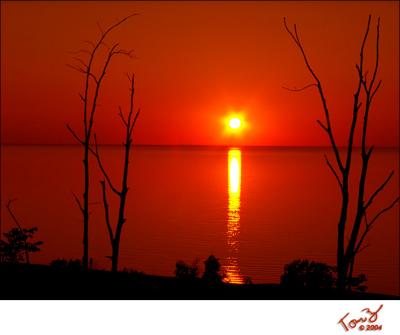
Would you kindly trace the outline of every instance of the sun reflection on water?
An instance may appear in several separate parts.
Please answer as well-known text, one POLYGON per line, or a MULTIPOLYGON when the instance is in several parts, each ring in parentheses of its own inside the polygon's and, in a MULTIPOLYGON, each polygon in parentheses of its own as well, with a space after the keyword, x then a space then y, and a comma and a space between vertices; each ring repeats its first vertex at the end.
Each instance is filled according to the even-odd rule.
POLYGON ((227 222, 227 235, 228 253, 227 264, 225 267, 227 281, 231 283, 244 283, 243 277, 240 272, 238 260, 239 244, 240 220, 240 204, 241 182, 241 153, 240 149, 230 149, 228 153, 228 199, 227 222))

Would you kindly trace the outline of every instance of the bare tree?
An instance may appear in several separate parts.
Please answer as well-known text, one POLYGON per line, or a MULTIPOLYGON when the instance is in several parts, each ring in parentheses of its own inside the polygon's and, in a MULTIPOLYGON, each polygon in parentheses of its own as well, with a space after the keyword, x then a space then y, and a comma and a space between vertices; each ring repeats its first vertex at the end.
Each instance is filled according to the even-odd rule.
POLYGON ((339 186, 341 193, 341 207, 338 225, 337 248, 337 271, 338 275, 337 286, 340 289, 350 288, 356 255, 363 249, 365 238, 381 215, 388 211, 399 201, 399 196, 389 205, 377 213, 369 222, 367 216, 367 211, 376 197, 389 183, 394 173, 392 170, 385 180, 368 199, 365 195, 365 188, 367 177, 368 166, 374 146, 367 147, 366 143, 369 113, 375 96, 381 85, 381 81, 377 81, 377 76, 379 61, 380 18, 378 18, 376 30, 376 42, 375 63, 371 79, 367 79, 368 72, 364 70, 364 49, 370 30, 371 16, 370 14, 360 50, 360 58, 356 68, 358 79, 353 101, 352 118, 348 135, 348 142, 344 158, 340 155, 331 124, 330 114, 321 82, 311 65, 299 37, 295 23, 293 29, 289 28, 284 17, 284 25, 286 30, 299 49, 308 70, 315 82, 298 89, 288 89, 292 91, 300 91, 312 87, 316 87, 320 97, 325 117, 325 123, 317 120, 318 124, 328 136, 335 157, 336 169, 325 155, 327 165, 333 174, 339 186), (351 235, 346 247, 345 242, 345 234, 346 226, 350 225, 348 213, 350 199, 349 182, 353 152, 355 131, 360 111, 363 116, 361 138, 361 152, 362 168, 359 176, 358 191, 354 196, 357 206, 354 222, 350 227, 351 235), (361 233, 361 226, 364 219, 366 225, 361 233), (365 95, 362 103, 362 91, 365 95))
POLYGON ((31 241, 38 229, 37 227, 29 228, 24 228, 22 227, 12 209, 11 204, 17 199, 13 199, 8 201, 6 207, 11 217, 17 228, 13 228, 8 232, 3 234, 6 238, 4 241, 0 238, 0 261, 16 262, 17 264, 20 260, 25 259, 25 264, 30 264, 29 253, 40 251, 39 246, 44 243, 41 241, 31 241), (24 253, 24 257, 20 254, 24 253))
POLYGON ((84 183, 83 204, 74 193, 75 200, 83 216, 83 253, 82 262, 84 270, 88 271, 89 265, 89 150, 92 138, 92 132, 100 89, 108 67, 113 57, 117 55, 124 55, 132 57, 133 51, 127 51, 120 48, 117 42, 110 47, 106 45, 105 40, 111 31, 136 14, 132 14, 119 21, 104 31, 99 27, 101 31, 101 35, 97 42, 85 41, 91 49, 84 49, 77 52, 80 53, 88 54, 87 62, 78 57, 73 58, 77 64, 67 66, 85 75, 84 94, 78 94, 83 103, 83 135, 79 136, 67 123, 67 128, 75 139, 83 146, 84 183), (104 46, 107 50, 107 52, 104 63, 99 72, 95 73, 94 66, 95 60, 99 59, 99 49, 104 46), (94 92, 91 96, 90 92, 92 88, 94 92))
POLYGON ((112 262, 112 271, 118 271, 119 252, 121 235, 123 226, 126 221, 125 215, 125 211, 128 189, 129 158, 132 144, 133 131, 140 112, 140 108, 134 116, 134 75, 131 77, 128 76, 130 83, 130 106, 127 118, 123 115, 121 107, 119 107, 119 115, 125 128, 124 156, 123 175, 122 173, 121 189, 116 188, 105 169, 100 156, 96 134, 94 135, 95 141, 95 145, 94 149, 90 148, 90 150, 96 159, 105 179, 100 182, 102 189, 103 202, 105 213, 105 220, 112 249, 112 254, 111 258, 112 262), (119 197, 119 205, 118 216, 115 231, 113 229, 110 220, 109 211, 109 207, 107 199, 106 183, 108 184, 113 193, 119 197))

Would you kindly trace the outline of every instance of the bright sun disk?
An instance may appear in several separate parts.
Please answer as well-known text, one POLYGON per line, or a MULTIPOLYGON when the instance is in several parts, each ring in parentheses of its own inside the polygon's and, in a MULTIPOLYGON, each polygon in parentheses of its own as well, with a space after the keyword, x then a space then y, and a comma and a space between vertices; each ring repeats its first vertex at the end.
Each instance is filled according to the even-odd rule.
POLYGON ((233 129, 237 129, 241 127, 241 120, 238 118, 231 118, 229 121, 229 127, 233 129))

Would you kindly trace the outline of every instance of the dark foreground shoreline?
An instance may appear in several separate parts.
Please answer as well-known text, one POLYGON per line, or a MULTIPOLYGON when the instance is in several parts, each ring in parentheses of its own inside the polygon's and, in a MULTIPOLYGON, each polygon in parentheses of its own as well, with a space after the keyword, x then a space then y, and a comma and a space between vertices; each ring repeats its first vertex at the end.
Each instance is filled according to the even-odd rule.
POLYGON ((46 265, 6 264, 0 264, 0 300, 17 299, 56 300, 79 300, 83 299, 98 300, 123 300, 127 299, 138 300, 167 299, 171 300, 186 299, 260 300, 335 300, 339 299, 364 300, 387 300, 400 299, 400 296, 359 292, 349 292, 341 293, 335 290, 292 290, 284 288, 278 284, 248 284, 244 285, 224 284, 207 284, 200 279, 187 281, 172 277, 149 275, 136 272, 123 272, 113 273, 103 270, 93 270, 87 273, 65 269, 56 269, 46 265))

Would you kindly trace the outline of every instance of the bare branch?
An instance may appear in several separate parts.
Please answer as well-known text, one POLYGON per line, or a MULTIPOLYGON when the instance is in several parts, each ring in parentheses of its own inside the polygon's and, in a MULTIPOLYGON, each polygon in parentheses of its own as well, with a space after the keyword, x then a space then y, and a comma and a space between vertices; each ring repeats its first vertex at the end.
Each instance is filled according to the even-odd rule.
POLYGON ((335 157, 340 170, 343 171, 344 167, 340 156, 332 130, 330 119, 329 111, 326 100, 324 92, 320 81, 317 75, 316 75, 309 62, 306 54, 302 45, 298 34, 296 25, 294 25, 294 34, 288 27, 286 22, 286 18, 284 18, 284 25, 286 30, 292 38, 298 47, 303 57, 304 62, 309 72, 312 76, 316 82, 315 86, 317 86, 320 97, 322 104, 327 124, 328 134, 335 157))
POLYGON ((364 210, 366 210, 372 203, 375 198, 385 187, 389 182, 393 176, 394 175, 394 171, 392 170, 388 177, 385 180, 376 190, 371 196, 364 207, 364 210))
POLYGON ((88 73, 87 72, 88 76, 92 78, 97 85, 98 83, 98 79, 97 78, 93 73, 89 72, 88 73))
MULTIPOLYGON (((106 73, 107 68, 112 58, 116 53, 120 53, 115 49, 120 45, 116 42, 110 50, 108 54, 107 59, 103 67, 103 69, 99 78, 95 80, 96 82, 96 87, 94 95, 93 100, 92 106, 89 118, 89 124, 87 128, 85 127, 87 133, 87 137, 90 138, 96 106, 97 99, 102 81, 106 73)), ((102 45, 104 40, 109 33, 115 28, 127 20, 131 17, 138 14, 135 13, 128 16, 109 27, 106 31, 102 32, 101 38, 100 38, 92 52, 88 65, 88 70, 87 72, 88 76, 86 81, 85 96, 87 96, 88 92, 88 77, 90 76, 92 63, 96 53, 100 45, 102 45)), ((85 109, 84 116, 86 121, 86 104, 85 109)))
POLYGON ((67 128, 76 140, 82 145, 84 145, 84 141, 80 139, 78 135, 75 132, 70 126, 68 123, 66 126, 67 128))
POLYGON ((371 221, 369 224, 370 227, 372 228, 373 225, 378 218, 383 214, 388 211, 395 206, 395 205, 398 201, 399 203, 400 197, 397 197, 391 204, 384 208, 379 212, 376 215, 371 221))
POLYGON ((70 64, 67 64, 65 65, 73 69, 78 72, 85 74, 87 74, 87 70, 84 69, 79 66, 70 64))
POLYGON ((370 227, 367 218, 366 212, 364 210, 363 214, 365 223, 365 227, 364 231, 359 240, 354 250, 354 254, 352 255, 353 261, 354 263, 354 257, 362 251, 368 247, 368 245, 367 245, 362 248, 361 247, 365 238, 370 230, 370 227))
POLYGON ((325 132, 329 133, 329 130, 320 120, 316 120, 317 122, 320 126, 325 132))
POLYGON ((374 146, 371 146, 367 152, 367 154, 366 154, 368 158, 369 159, 374 149, 374 146))
POLYGON ((112 183, 112 182, 104 167, 102 162, 100 156, 98 149, 97 137, 95 133, 94 135, 95 147, 94 151, 92 147, 89 147, 89 151, 94 155, 97 160, 99 166, 108 184, 112 190, 112 191, 118 195, 121 193, 121 192, 116 189, 112 183))
POLYGON ((369 245, 367 244, 357 250, 357 251, 354 253, 359 254, 363 251, 369 247, 369 245))
POLYGON ((105 219, 110 240, 111 244, 113 244, 114 237, 112 228, 110 223, 109 212, 109 206, 107 200, 106 191, 106 187, 105 182, 103 179, 100 183, 102 188, 103 202, 105 213, 105 219))
POLYGON ((308 88, 313 87, 318 87, 318 85, 314 83, 310 83, 312 84, 309 84, 301 88, 295 88, 297 87, 292 88, 288 88, 283 86, 282 88, 288 90, 288 91, 297 92, 305 90, 308 88))
POLYGON ((382 81, 380 80, 372 93, 370 98, 371 102, 377 92, 381 85, 382 81))
POLYGON ((129 132, 130 136, 132 136, 133 130, 137 121, 138 118, 141 112, 141 109, 139 108, 135 116, 131 127, 129 132))
POLYGON ((94 83, 98 84, 98 80, 95 75, 91 72, 90 72, 88 67, 86 67, 86 69, 79 66, 70 64, 65 64, 69 67, 76 71, 86 75, 86 76, 91 78, 96 82, 94 83))
POLYGON ((364 49, 369 32, 371 19, 371 15, 369 15, 368 19, 366 32, 365 32, 362 44, 360 50, 360 74, 362 74, 363 61, 364 49))
POLYGON ((298 35, 297 30, 296 24, 294 24, 294 27, 295 35, 291 32, 287 25, 285 16, 284 18, 284 23, 286 30, 290 35, 296 44, 299 48, 301 52, 306 65, 310 73, 314 78, 319 85, 320 83, 319 78, 316 76, 314 72, 309 63, 308 59, 306 55, 303 47, 301 43, 298 35))
POLYGON ((372 229, 378 218, 383 214, 391 209, 400 199, 400 197, 398 197, 388 206, 383 209, 379 212, 378 213, 371 222, 368 223, 365 211, 364 214, 365 222, 366 226, 354 250, 354 254, 353 257, 357 254, 361 253, 364 250, 369 246, 367 245, 366 244, 363 248, 362 245, 367 235, 372 229))
POLYGON ((16 201, 16 199, 12 199, 10 200, 9 200, 6 206, 7 209, 14 222, 17 226, 22 233, 22 228, 20 224, 12 210, 11 206, 12 202, 16 201))
POLYGON ((81 58, 77 57, 73 57, 73 59, 77 61, 79 63, 85 68, 87 69, 87 65, 81 58))
POLYGON ((376 52, 375 65, 373 74, 368 91, 371 92, 373 85, 375 81, 378 69, 379 61, 379 48, 380 30, 380 17, 378 17, 377 31, 376 46, 376 52))
POLYGON ((84 209, 78 197, 76 196, 74 192, 71 192, 79 208, 82 213, 84 212, 84 209))
POLYGON ((119 105, 119 115, 123 122, 125 126, 128 126, 127 122, 124 117, 122 111, 122 109, 119 105))
POLYGON ((343 186, 341 181, 336 171, 330 162, 327 156, 325 154, 325 159, 328 166, 334 175, 338 183, 341 190, 343 189, 343 186))

